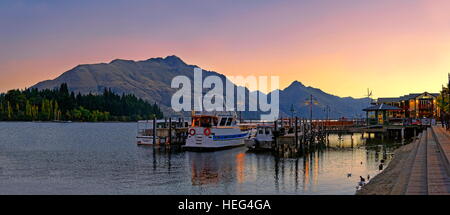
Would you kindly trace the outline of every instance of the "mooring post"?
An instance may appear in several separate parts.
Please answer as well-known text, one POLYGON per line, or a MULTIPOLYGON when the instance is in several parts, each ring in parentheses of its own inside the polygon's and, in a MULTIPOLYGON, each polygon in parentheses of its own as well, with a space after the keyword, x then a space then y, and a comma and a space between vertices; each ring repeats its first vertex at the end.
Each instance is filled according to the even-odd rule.
POLYGON ((172 121, 170 116, 169 121, 169 128, 168 141, 166 141, 166 144, 171 144, 172 130, 172 122, 171 124, 172 121))
POLYGON ((297 149, 298 147, 298 126, 297 121, 298 123, 298 119, 296 116, 295 119, 294 129, 295 135, 295 145, 297 149))
POLYGON ((153 120, 153 146, 157 145, 156 144, 156 115, 153 120))
POLYGON ((351 133, 351 148, 355 147, 354 146, 353 133, 351 133))
POLYGON ((403 142, 405 135, 405 128, 402 128, 401 131, 401 138, 402 142, 403 142))

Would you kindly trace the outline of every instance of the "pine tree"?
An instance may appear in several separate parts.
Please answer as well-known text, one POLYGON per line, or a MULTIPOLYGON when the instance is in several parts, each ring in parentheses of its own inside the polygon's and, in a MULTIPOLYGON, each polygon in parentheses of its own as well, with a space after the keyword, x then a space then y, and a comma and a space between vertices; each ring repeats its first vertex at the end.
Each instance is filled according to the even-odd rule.
POLYGON ((32 105, 31 107, 30 103, 29 100, 26 101, 25 114, 27 120, 31 120, 33 118, 32 115, 32 105))
POLYGON ((9 101, 7 103, 7 118, 8 120, 12 120, 13 113, 11 105, 9 101))
POLYGON ((53 119, 55 120, 59 120, 59 110, 58 103, 59 102, 55 101, 53 107, 54 105, 53 110, 53 119))

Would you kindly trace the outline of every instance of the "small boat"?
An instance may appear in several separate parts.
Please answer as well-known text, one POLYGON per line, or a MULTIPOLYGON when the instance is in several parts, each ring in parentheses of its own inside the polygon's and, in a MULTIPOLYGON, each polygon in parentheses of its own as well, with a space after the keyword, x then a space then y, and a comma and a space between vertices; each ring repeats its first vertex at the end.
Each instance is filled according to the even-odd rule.
MULTIPOLYGON (((137 145, 153 145, 154 141, 153 140, 153 120, 140 120, 137 124, 138 129, 136 138, 137 142, 137 145)), ((163 130, 168 130, 169 124, 168 120, 156 120, 156 134, 163 130)), ((179 122, 172 119, 171 125, 172 123, 172 128, 186 128, 190 125, 188 121, 179 122)), ((160 138, 159 136, 156 136, 155 141, 158 144, 165 144, 166 142, 166 138, 164 137, 160 138)))
POLYGON ((274 129, 274 125, 268 124, 261 124, 257 125, 255 130, 256 130, 255 136, 246 140, 245 141, 247 148, 252 151, 269 151, 272 149, 272 145, 274 140, 274 134, 273 136, 274 129))
POLYGON ((192 117, 192 123, 189 128, 186 143, 183 147, 184 150, 189 151, 210 151, 221 150, 235 147, 244 146, 244 139, 248 138, 249 132, 247 129, 241 129, 236 120, 236 114, 225 112, 221 112, 217 113, 208 113, 194 114, 192 117))

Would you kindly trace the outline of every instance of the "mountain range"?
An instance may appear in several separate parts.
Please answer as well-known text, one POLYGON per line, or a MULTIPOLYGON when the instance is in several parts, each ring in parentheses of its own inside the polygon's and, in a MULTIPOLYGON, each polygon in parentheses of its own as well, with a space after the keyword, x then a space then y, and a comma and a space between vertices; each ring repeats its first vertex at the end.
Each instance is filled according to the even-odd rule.
MULTIPOLYGON (((186 76, 192 81, 194 77, 194 69, 198 66, 186 64, 183 60, 176 56, 172 55, 164 58, 159 57, 141 61, 137 61, 117 59, 109 63, 89 64, 79 65, 54 79, 40 82, 30 88, 47 89, 52 89, 59 86, 63 83, 67 83, 70 91, 79 92, 83 94, 91 93, 95 94, 102 93, 105 88, 109 88, 116 93, 123 94, 121 93, 131 94, 153 103, 157 103, 165 113, 173 113, 171 107, 171 97, 178 89, 171 88, 171 82, 174 77, 180 75, 186 76)), ((301 117, 310 117, 310 106, 305 103, 312 95, 314 99, 313 112, 313 118, 325 118, 328 109, 330 118, 346 117, 351 118, 359 116, 364 116, 361 110, 369 105, 370 98, 363 98, 341 97, 326 93, 319 89, 305 86, 300 81, 293 81, 286 89, 279 90, 280 102, 280 114, 282 117, 291 116, 293 107, 295 115, 301 117)), ((225 81, 226 76, 216 72, 203 70, 203 78, 212 75, 216 75, 225 81)), ((261 112, 244 112, 245 118, 257 118, 261 112)), ((245 88, 247 99, 249 94, 254 93, 245 88)))

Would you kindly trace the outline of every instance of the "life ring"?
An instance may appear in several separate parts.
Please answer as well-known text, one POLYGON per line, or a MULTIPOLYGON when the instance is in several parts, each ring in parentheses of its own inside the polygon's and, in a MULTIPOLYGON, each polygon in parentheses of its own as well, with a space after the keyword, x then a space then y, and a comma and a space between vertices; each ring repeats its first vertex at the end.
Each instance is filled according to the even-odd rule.
POLYGON ((205 128, 204 130, 204 134, 205 136, 209 136, 211 133, 211 132, 210 128, 205 128))
POLYGON ((189 134, 192 136, 194 136, 196 133, 195 129, 190 129, 189 134))

